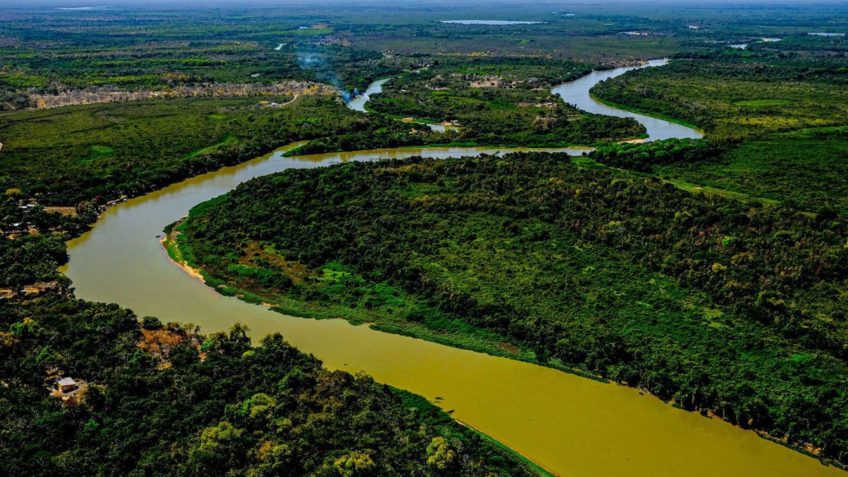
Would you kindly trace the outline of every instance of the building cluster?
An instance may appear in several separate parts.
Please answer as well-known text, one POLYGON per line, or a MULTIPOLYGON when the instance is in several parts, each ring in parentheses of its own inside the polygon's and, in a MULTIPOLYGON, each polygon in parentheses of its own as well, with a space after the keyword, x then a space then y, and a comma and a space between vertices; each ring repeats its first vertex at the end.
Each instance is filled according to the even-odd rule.
POLYGON ((27 215, 37 208, 39 204, 34 199, 18 201, 16 207, 19 209, 19 213, 14 215, 15 221, 7 223, 0 223, 0 236, 10 239, 15 239, 22 235, 35 234, 39 233, 38 228, 26 220, 27 215))
POLYGON ((256 83, 215 83, 195 85, 181 85, 159 90, 122 90, 112 87, 96 87, 81 89, 60 91, 54 94, 29 93, 29 104, 37 109, 46 109, 66 106, 143 100, 204 97, 249 97, 272 96, 317 95, 336 95, 336 90, 331 86, 319 83, 304 81, 288 81, 268 84, 256 83))

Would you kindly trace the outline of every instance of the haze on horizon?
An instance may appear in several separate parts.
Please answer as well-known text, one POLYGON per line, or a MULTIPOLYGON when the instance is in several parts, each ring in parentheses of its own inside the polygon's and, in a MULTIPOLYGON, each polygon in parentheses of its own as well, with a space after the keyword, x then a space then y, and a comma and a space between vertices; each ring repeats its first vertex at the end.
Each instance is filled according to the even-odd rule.
MULTIPOLYGON (((335 5, 344 6, 371 6, 398 5, 423 7, 428 6, 457 8, 495 4, 504 5, 520 5, 529 3, 535 6, 549 5, 553 7, 584 6, 599 4, 594 0, 536 0, 532 2, 524 2, 513 0, 462 0, 458 1, 446 0, 333 0, 327 1, 317 0, 132 0, 32 0, 23 5, 20 0, 0 0, 0 7, 5 8, 23 9, 39 7, 79 8, 130 7, 212 8, 240 6, 251 7, 267 7, 335 5)), ((846 4, 841 0, 702 0, 698 1, 686 0, 614 0, 603 5, 673 5, 706 7, 711 6, 756 5, 833 5, 846 4)))

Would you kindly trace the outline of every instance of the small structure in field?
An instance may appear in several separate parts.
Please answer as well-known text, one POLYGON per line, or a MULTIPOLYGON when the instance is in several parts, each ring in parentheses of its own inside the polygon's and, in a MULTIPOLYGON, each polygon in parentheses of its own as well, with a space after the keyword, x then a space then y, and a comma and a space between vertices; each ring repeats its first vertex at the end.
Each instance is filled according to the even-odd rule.
POLYGON ((82 380, 69 377, 64 377, 55 382, 54 387, 50 389, 50 395, 58 399, 60 399, 63 404, 71 405, 80 404, 83 400, 88 386, 86 382, 82 380))

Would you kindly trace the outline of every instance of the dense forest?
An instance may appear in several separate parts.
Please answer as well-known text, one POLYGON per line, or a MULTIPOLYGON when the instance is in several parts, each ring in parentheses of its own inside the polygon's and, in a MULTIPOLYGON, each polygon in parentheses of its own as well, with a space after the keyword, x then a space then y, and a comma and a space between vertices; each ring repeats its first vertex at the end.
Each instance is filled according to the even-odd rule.
POLYGON ((528 475, 543 472, 522 458, 456 422, 422 398, 375 383, 368 376, 328 371, 315 359, 296 351, 278 335, 265 337, 259 345, 252 345, 245 328, 236 324, 230 332, 205 336, 191 324, 163 323, 151 316, 139 320, 132 312, 113 304, 90 303, 74 298, 69 282, 56 268, 67 261, 65 239, 85 231, 97 212, 91 207, 79 208, 76 215, 55 214, 40 206, 21 206, 17 192, 0 199, 0 230, 9 235, 0 239, 0 456, 8 475, 24 476, 69 473, 81 475, 324 475, 331 476, 382 475, 528 475), (60 380, 70 378, 74 384, 67 391, 60 391, 60 380))
POLYGON ((65 240, 87 230, 99 210, 90 202, 62 214, 41 205, 28 203, 20 191, 8 191, 0 200, 0 343, 0 457, 8 475, 44 475, 63 472, 84 475, 455 475, 525 475, 543 472, 525 460, 458 423, 420 397, 377 384, 368 377, 328 371, 317 360, 296 351, 278 335, 266 337, 258 346, 252 345, 245 328, 237 325, 227 334, 203 335, 192 324, 162 323, 154 317, 137 318, 132 312, 113 304, 98 304, 75 299, 68 279, 56 271, 67 259, 65 240), (60 389, 62 379, 74 380, 66 392, 60 389))
POLYGON ((652 172, 655 166, 674 163, 682 163, 691 164, 715 157, 718 148, 706 140, 682 139, 669 139, 644 143, 613 143, 603 144, 588 154, 591 158, 606 165, 646 172, 652 172))
POLYGON ((449 143, 513 145, 597 144, 590 157, 532 154, 437 161, 416 159, 288 172, 250 182, 228 195, 201 205, 173 229, 174 249, 222 293, 272 303, 276 311, 317 318, 341 316, 379 328, 603 378, 644 389, 678 406, 719 416, 820 457, 848 465, 848 275, 848 140, 845 37, 807 33, 844 31, 845 6, 834 4, 809 8, 727 5, 720 11, 697 5, 671 5, 648 16, 641 5, 575 5, 572 11, 552 11, 546 3, 329 10, 295 4, 258 10, 46 9, 25 5, 0 8, 0 458, 9 475, 521 475, 545 472, 419 398, 368 378, 328 370, 275 335, 252 344, 245 327, 207 336, 191 324, 163 323, 114 305, 80 301, 57 267, 68 260, 65 241, 83 233, 109 205, 200 173, 248 160, 295 141, 308 141, 298 153, 449 143), (703 126, 707 141, 673 140, 642 144, 605 143, 642 135, 636 121, 583 113, 550 94, 550 86, 592 70, 669 56, 671 65, 630 72, 592 90, 605 101, 703 126), (36 110, 39 97, 110 94, 161 98, 36 110), (274 90, 277 84, 323 82, 322 94, 196 94, 204 88, 274 90), (370 104, 371 115, 350 111, 342 100, 376 79, 392 78, 370 104), (540 22, 509 27, 441 23, 460 14, 468 18, 506 17, 540 22), (455 120, 458 130, 434 134, 421 122, 455 120))
POLYGON ((140 322, 133 313, 113 305, 88 303, 63 296, 52 295, 19 302, 0 301, 0 456, 7 475, 233 475, 256 476, 287 475, 354 476, 377 475, 452 475, 475 476, 528 474, 512 456, 486 442, 419 397, 388 388, 367 377, 323 370, 320 362, 295 350, 278 335, 266 337, 259 346, 252 346, 244 328, 235 325, 229 333, 204 336, 187 326, 164 324, 149 316, 140 322), (78 388, 66 393, 51 392, 59 378, 72 378, 78 388))
POLYGON ((522 154, 513 156, 340 165, 318 170, 290 171, 249 182, 227 195, 196 208, 177 236, 189 261, 204 268, 212 280, 277 304, 280 311, 317 316, 345 316, 400 331, 503 354, 502 341, 533 352, 534 361, 586 371, 646 389, 685 408, 709 410, 734 423, 764 431, 795 444, 809 443, 826 456, 842 461, 848 456, 845 373, 848 301, 842 296, 848 280, 848 223, 831 212, 812 216, 786 208, 770 207, 690 193, 658 180, 605 168, 577 166, 564 155, 522 154))

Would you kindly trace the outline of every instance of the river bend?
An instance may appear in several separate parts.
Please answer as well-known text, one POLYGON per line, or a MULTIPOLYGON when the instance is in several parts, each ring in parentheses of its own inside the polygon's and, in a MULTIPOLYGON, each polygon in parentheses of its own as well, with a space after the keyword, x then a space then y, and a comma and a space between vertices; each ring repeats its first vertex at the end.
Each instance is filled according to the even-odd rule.
MULTIPOLYGON (((91 231, 69 243, 70 262, 64 273, 72 279, 79 299, 116 303, 134 310, 139 316, 152 315, 164 320, 199 324, 205 333, 228 330, 234 322, 245 323, 255 338, 278 332, 301 351, 314 354, 329 368, 370 374, 377 380, 424 396, 457 418, 491 436, 557 474, 571 476, 772 476, 803 477, 848 475, 728 423, 681 410, 631 388, 592 380, 541 366, 506 359, 352 325, 342 320, 314 320, 286 316, 219 294, 171 262, 158 241, 164 226, 185 216, 192 206, 227 192, 245 180, 289 169, 321 167, 346 161, 370 161, 419 155, 435 158, 506 152, 500 148, 435 148, 362 151, 287 158, 282 154, 294 145, 267 156, 190 179, 118 205, 105 212, 91 231)), ((593 112, 609 114, 608 107, 588 104, 589 88, 599 80, 625 72, 625 68, 593 74, 555 89, 565 100, 593 112)), ((700 133, 679 125, 651 118, 650 137, 698 137, 700 133)), ((615 111, 615 115, 628 114, 648 124, 644 116, 615 111)))

